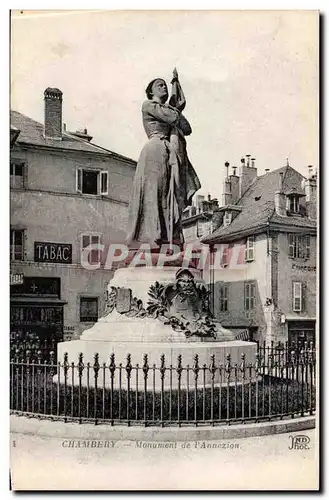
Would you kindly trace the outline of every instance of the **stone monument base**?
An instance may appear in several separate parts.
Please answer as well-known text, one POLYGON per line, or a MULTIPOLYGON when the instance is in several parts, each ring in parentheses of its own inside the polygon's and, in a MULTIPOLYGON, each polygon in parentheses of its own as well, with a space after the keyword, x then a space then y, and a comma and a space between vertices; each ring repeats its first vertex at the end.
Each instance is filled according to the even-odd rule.
MULTIPOLYGON (((111 383, 111 373, 109 367, 113 353, 115 365, 114 387, 125 389, 127 385, 127 356, 132 367, 129 380, 131 388, 144 389, 144 378, 143 365, 147 354, 149 390, 160 390, 162 386, 161 381, 161 358, 163 354, 162 367, 168 368, 164 372, 164 389, 177 389, 178 385, 177 371, 178 356, 181 356, 181 388, 194 387, 195 374, 193 370, 196 360, 199 368, 198 381, 200 387, 212 385, 212 377, 209 367, 214 359, 215 366, 223 368, 215 371, 214 384, 228 384, 242 381, 240 366, 244 355, 244 363, 248 365, 256 361, 256 343, 236 340, 233 333, 222 326, 201 309, 205 286, 198 270, 189 270, 188 274, 179 267, 165 267, 123 268, 116 271, 108 287, 108 308, 106 314, 77 340, 58 343, 58 360, 62 363, 66 352, 68 365, 66 383, 93 387, 96 379, 98 387, 109 387, 111 383), (82 352, 83 369, 80 379, 77 365, 82 352), (231 368, 231 373, 229 379, 225 370, 229 361, 231 368), (95 380, 95 359, 97 376, 95 380), (179 278, 182 282, 176 285, 179 278)), ((60 368, 56 380, 60 383, 64 383, 64 368, 60 368)), ((246 382, 254 379, 254 369, 246 371, 246 382)))
MULTIPOLYGON (((94 367, 94 353, 99 353, 98 361, 100 365, 97 380, 98 387, 111 387, 111 379, 109 367, 111 354, 115 354, 115 363, 116 367, 113 388, 118 389, 120 385, 120 378, 119 374, 121 370, 121 389, 127 389, 127 354, 131 355, 132 368, 130 379, 130 388, 144 390, 143 365, 144 354, 148 354, 148 390, 152 391, 153 387, 157 391, 161 390, 161 374, 159 370, 161 364, 160 357, 164 354, 166 371, 164 378, 164 389, 177 389, 178 385, 177 370, 178 358, 180 354, 183 369, 181 377, 181 388, 185 390, 189 384, 189 389, 194 390, 194 376, 193 367, 196 355, 198 355, 199 374, 198 379, 198 387, 202 389, 204 381, 205 387, 209 387, 213 384, 209 368, 214 354, 217 368, 221 365, 223 370, 216 369, 214 380, 214 385, 233 385, 242 381, 242 373, 240 369, 242 360, 241 355, 245 354, 245 365, 255 364, 257 348, 256 343, 243 341, 213 342, 154 342, 136 341, 117 342, 101 340, 76 340, 58 344, 58 360, 64 360, 64 352, 68 354, 69 366, 73 361, 77 365, 79 357, 79 353, 83 353, 84 368, 81 379, 82 386, 95 387, 94 367), (227 355, 230 355, 231 373, 229 380, 225 369, 227 362, 227 355), (173 367, 171 381, 169 370, 170 366, 173 367), (238 367, 235 375, 234 364, 238 367), (89 362, 90 367, 86 368, 89 362), (106 369, 103 368, 105 362, 106 369)), ((74 368, 74 374, 72 378, 72 367, 70 366, 67 373, 67 385, 79 385, 78 369, 74 368)), ((245 384, 256 381, 254 368, 249 372, 248 367, 245 372, 245 384)), ((61 367, 59 377, 55 379, 60 383, 64 383, 64 376, 63 369, 61 367)))

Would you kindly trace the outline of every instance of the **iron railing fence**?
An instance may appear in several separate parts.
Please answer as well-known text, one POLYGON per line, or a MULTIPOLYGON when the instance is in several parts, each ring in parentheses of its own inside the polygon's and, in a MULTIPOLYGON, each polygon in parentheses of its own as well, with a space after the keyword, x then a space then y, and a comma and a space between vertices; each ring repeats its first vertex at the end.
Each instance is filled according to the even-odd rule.
POLYGON ((132 364, 131 354, 127 355, 125 363, 117 363, 113 353, 107 363, 99 363, 99 355, 95 354, 93 362, 85 362, 81 353, 77 362, 70 362, 66 353, 62 361, 55 362, 53 352, 48 359, 43 359, 40 350, 36 359, 28 352, 26 357, 17 356, 10 362, 10 408, 13 413, 81 423, 85 422, 150 426, 215 425, 251 422, 311 415, 315 412, 315 348, 311 345, 305 346, 297 356, 291 351, 280 351, 280 355, 259 349, 253 361, 247 363, 244 353, 238 363, 232 363, 229 353, 222 363, 216 361, 215 356, 211 356, 208 363, 200 364, 198 355, 194 356, 193 365, 183 365, 182 356, 178 356, 175 364, 168 364, 163 354, 157 364, 150 364, 146 353, 141 364, 132 364))

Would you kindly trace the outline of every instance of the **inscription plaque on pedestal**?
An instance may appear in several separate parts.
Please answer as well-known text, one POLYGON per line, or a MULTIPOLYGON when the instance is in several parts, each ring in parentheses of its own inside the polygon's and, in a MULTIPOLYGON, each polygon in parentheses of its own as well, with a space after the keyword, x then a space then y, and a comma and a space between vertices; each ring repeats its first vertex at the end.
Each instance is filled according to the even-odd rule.
POLYGON ((129 311, 131 307, 132 292, 131 289, 123 288, 118 288, 117 291, 117 297, 116 308, 119 313, 125 313, 129 311))

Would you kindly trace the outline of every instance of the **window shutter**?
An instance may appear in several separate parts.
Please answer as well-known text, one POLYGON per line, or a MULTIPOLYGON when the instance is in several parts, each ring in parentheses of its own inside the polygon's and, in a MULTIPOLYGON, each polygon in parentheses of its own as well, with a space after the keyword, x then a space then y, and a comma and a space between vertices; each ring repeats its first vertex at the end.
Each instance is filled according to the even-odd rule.
POLYGON ((255 284, 251 284, 250 287, 250 309, 254 309, 255 305, 255 284))
POLYGON ((310 235, 305 235, 304 240, 304 258, 306 259, 310 259, 310 235))
POLYGON ((227 311, 228 311, 228 287, 229 286, 225 285, 224 290, 224 310, 227 311))
POLYGON ((306 283, 302 283, 301 292, 302 292, 301 305, 302 311, 306 311, 306 295, 307 287, 306 283))
POLYGON ((252 236, 247 238, 246 251, 246 261, 253 261, 254 259, 254 237, 252 236))
POLYGON ((294 258, 294 235, 292 234, 288 234, 288 247, 289 245, 288 252, 288 256, 292 258, 294 258))
POLYGON ((77 168, 76 173, 76 188, 77 192, 82 193, 82 170, 81 168, 77 168))
POLYGON ((245 285, 245 310, 249 310, 249 283, 248 283, 246 284, 245 285))
POLYGON ((108 195, 108 172, 106 171, 102 171, 100 174, 101 181, 101 185, 100 194, 103 195, 108 195))

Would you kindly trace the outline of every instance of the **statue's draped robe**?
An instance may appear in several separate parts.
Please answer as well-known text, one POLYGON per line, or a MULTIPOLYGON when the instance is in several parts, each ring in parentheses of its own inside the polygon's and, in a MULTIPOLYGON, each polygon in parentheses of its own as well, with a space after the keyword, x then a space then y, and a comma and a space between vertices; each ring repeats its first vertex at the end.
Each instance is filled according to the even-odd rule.
POLYGON ((143 102, 142 111, 143 123, 145 131, 149 139, 142 151, 136 169, 129 208, 127 238, 127 244, 131 246, 147 243, 154 247, 170 241, 171 234, 170 226, 172 223, 172 238, 174 243, 180 244, 184 242, 181 224, 182 211, 191 204, 192 197, 201 186, 199 179, 187 156, 185 136, 191 134, 191 128, 185 117, 174 107, 151 100, 143 102), (170 187, 173 187, 173 196, 171 196, 170 187), (171 173, 173 173, 173 178, 171 183, 171 173))

